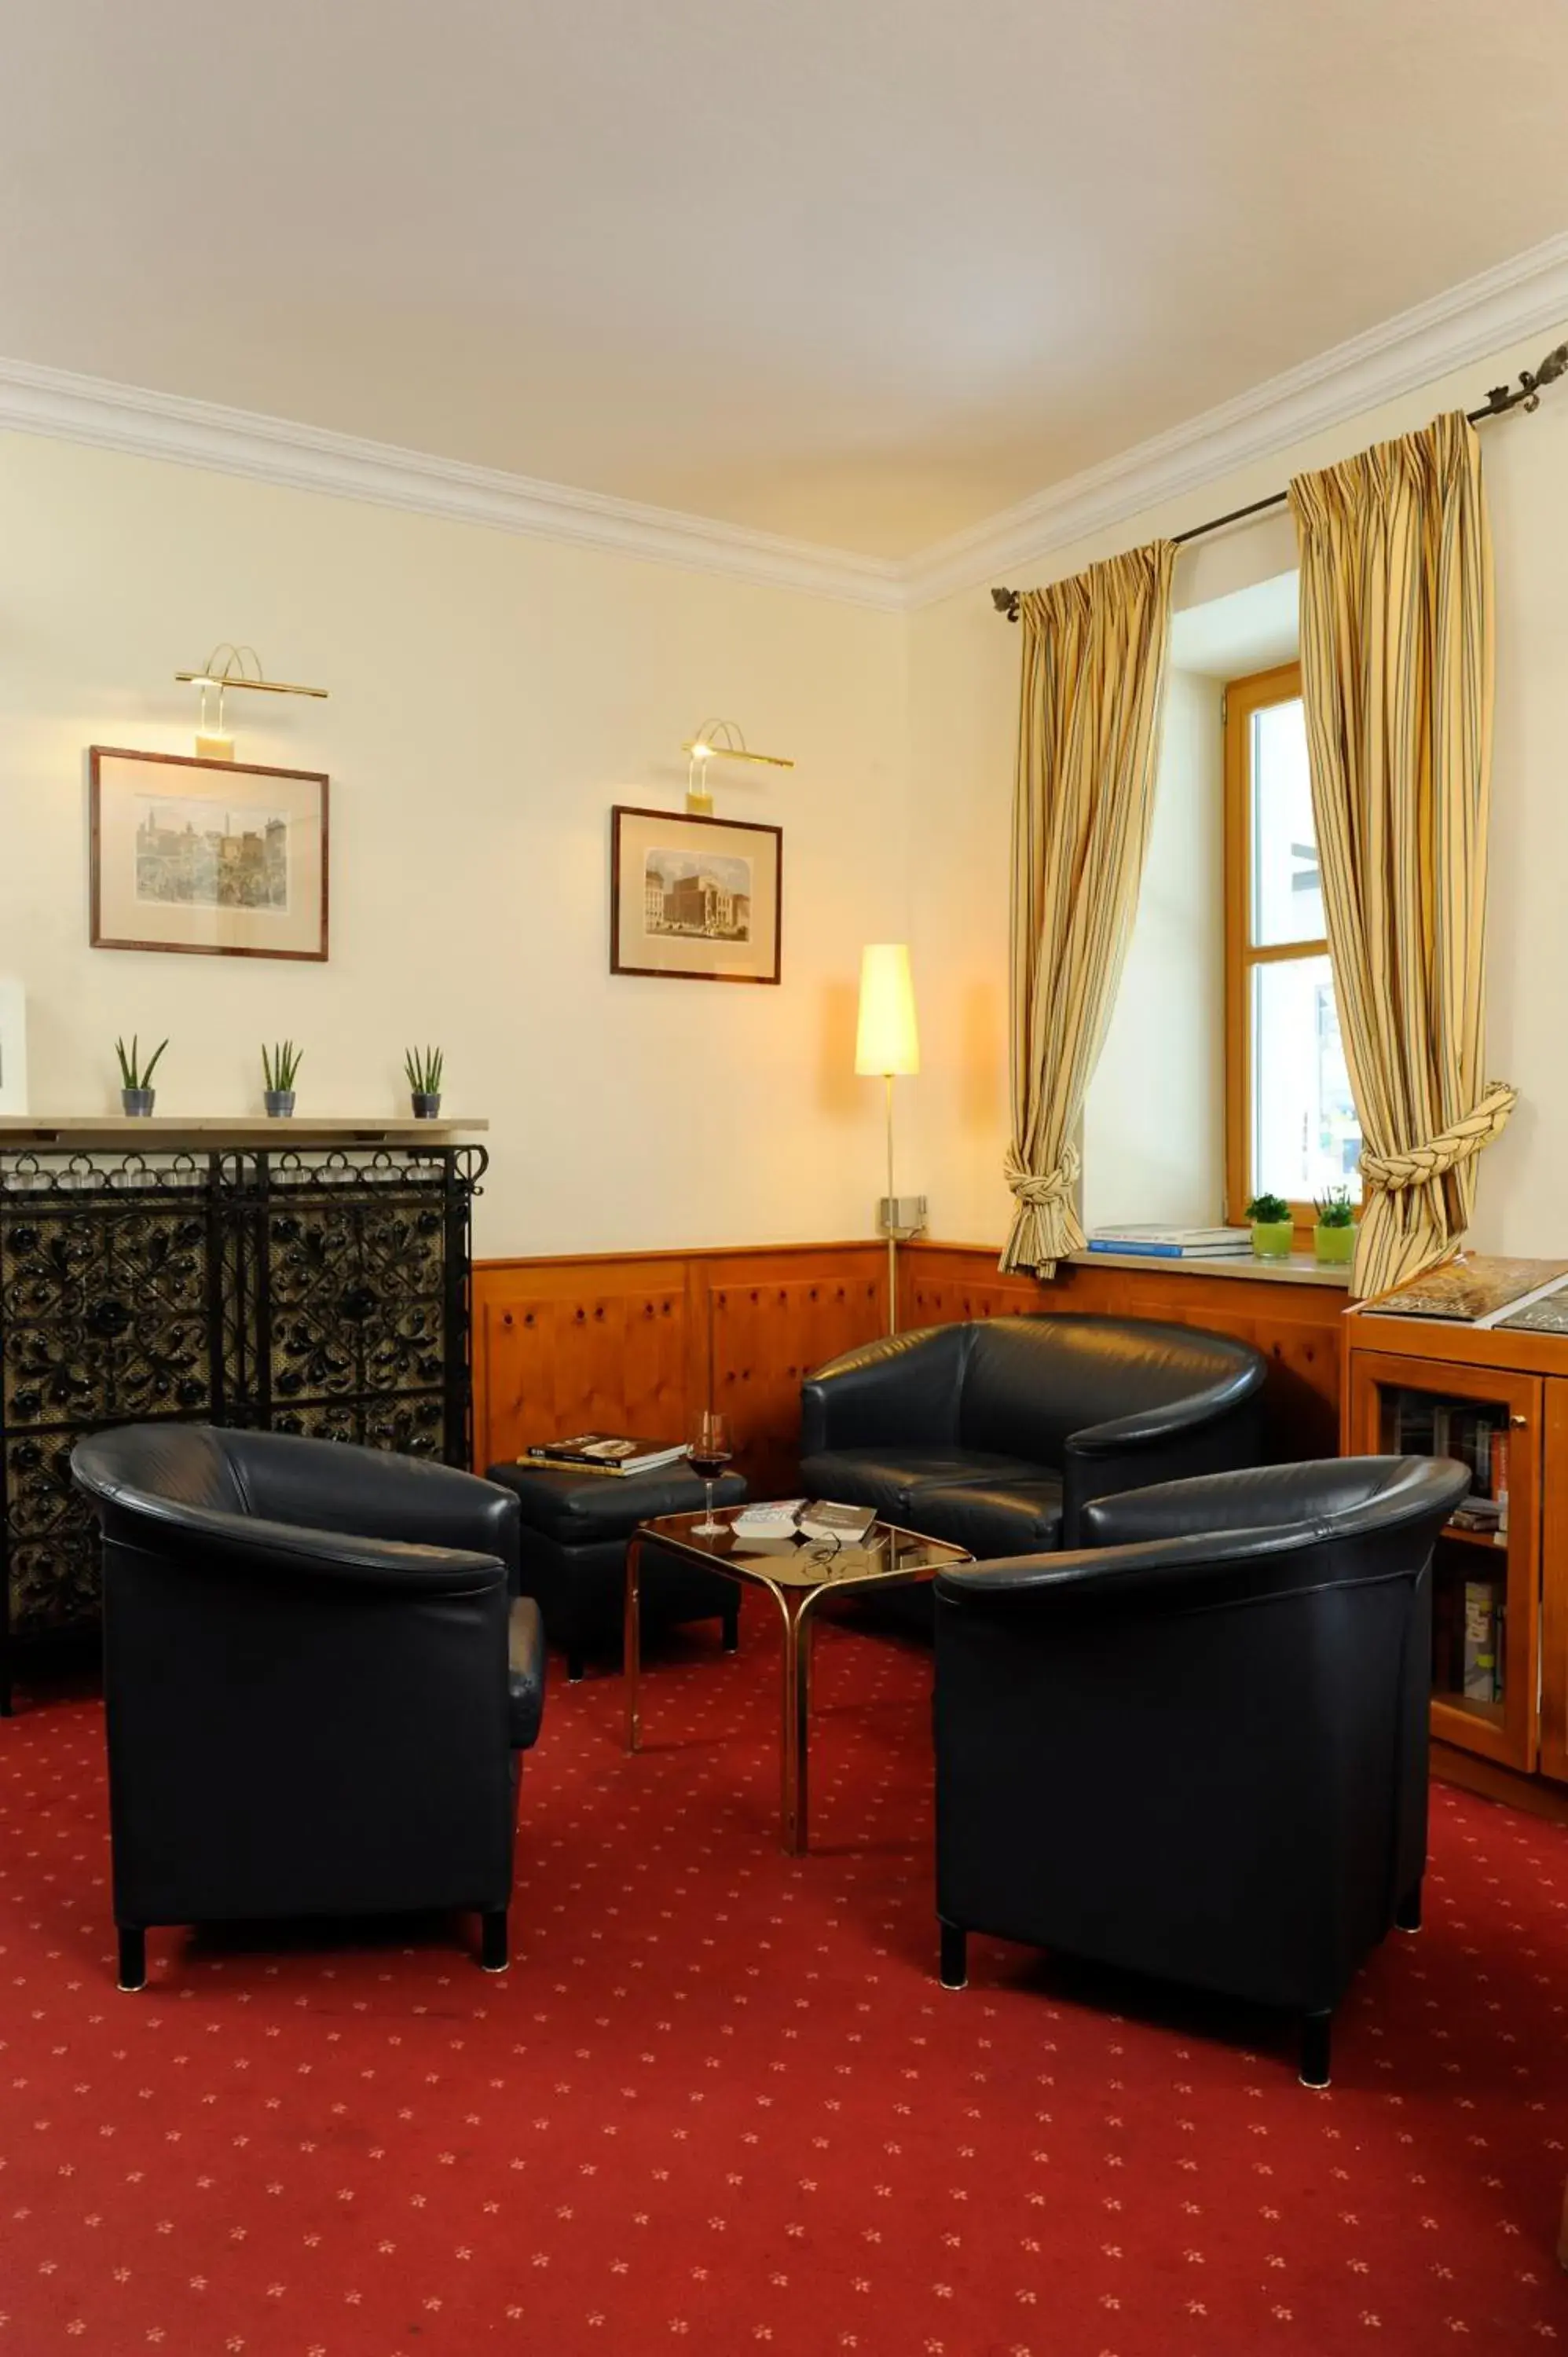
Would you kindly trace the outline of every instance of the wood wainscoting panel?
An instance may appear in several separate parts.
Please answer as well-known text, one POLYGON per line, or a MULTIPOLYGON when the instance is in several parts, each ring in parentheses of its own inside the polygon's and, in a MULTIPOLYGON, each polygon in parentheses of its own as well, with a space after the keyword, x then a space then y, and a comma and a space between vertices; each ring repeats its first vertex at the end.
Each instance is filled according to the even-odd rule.
POLYGON ((519 1457, 530 1443, 591 1428, 626 1430, 639 1435, 682 1437, 687 1412, 692 1336, 686 1265, 677 1255, 647 1255, 622 1260, 585 1259, 478 1264, 474 1271, 475 1456, 478 1468, 519 1457))
POLYGON ((800 1384, 809 1370, 884 1329, 886 1264, 879 1244, 836 1244, 479 1262, 474 1270, 475 1464, 478 1468, 517 1458, 532 1443, 593 1427, 682 1439, 696 1409, 709 1403, 731 1415, 738 1441, 737 1462, 758 1496, 794 1489, 798 1479, 800 1384))
POLYGON ((878 1245, 831 1248, 785 1270, 765 1271, 757 1266, 768 1254, 727 1255, 709 1262, 697 1272, 710 1306, 714 1405, 730 1415, 739 1440, 739 1460, 756 1495, 795 1494, 799 1478, 800 1383, 814 1368, 886 1330, 886 1263, 878 1245))

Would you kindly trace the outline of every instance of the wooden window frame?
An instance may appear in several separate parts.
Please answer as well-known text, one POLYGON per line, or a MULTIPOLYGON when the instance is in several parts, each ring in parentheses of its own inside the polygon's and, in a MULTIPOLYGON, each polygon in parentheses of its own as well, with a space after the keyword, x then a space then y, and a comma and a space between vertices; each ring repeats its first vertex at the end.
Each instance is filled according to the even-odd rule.
MULTIPOLYGON (((1298 698, 1302 693, 1300 663, 1294 661, 1227 683, 1224 706, 1225 780, 1224 798, 1226 981, 1225 1095, 1227 1218, 1240 1224, 1256 1188, 1251 1164, 1252 974, 1258 966, 1328 954, 1326 937, 1261 946, 1251 944, 1251 907, 1252 837, 1251 751, 1253 717, 1259 710, 1298 698)), ((1316 1214, 1313 1202, 1292 1200, 1290 1210, 1298 1242, 1309 1243, 1316 1214)))

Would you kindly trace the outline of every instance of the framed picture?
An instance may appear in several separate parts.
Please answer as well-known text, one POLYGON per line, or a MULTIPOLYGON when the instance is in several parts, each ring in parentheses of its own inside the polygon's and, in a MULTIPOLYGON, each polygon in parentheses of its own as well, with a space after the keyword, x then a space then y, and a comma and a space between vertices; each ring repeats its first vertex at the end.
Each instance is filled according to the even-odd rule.
POLYGON ((93 746, 90 754, 91 942, 93 947, 324 961, 328 953, 328 778, 323 774, 93 746))
POLYGON ((617 805, 612 811, 611 965, 612 973, 778 985, 780 977, 782 829, 775 826, 617 805))

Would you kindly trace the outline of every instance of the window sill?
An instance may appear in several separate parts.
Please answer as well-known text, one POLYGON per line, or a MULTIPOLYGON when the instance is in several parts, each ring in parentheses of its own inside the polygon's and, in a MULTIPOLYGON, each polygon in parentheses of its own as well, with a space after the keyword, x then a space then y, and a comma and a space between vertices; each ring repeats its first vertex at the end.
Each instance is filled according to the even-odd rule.
POLYGON ((1083 1251, 1067 1256, 1071 1265, 1102 1267, 1178 1277, 1189 1275, 1325 1287, 1348 1291, 1351 1269, 1344 1265, 1321 1265, 1311 1253, 1294 1253, 1286 1260, 1265 1260, 1245 1254, 1208 1258, 1167 1258, 1156 1255, 1102 1253, 1083 1251))

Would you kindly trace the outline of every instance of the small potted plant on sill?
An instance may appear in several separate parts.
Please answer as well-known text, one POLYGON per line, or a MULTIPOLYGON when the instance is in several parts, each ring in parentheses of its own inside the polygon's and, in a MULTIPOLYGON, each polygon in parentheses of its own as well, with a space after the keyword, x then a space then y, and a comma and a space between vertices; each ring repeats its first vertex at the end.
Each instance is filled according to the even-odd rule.
POLYGON ((1340 1186, 1329 1189, 1322 1197, 1315 1199, 1316 1221, 1314 1231, 1315 1257, 1320 1265, 1345 1265, 1354 1258, 1356 1233, 1354 1211, 1348 1187, 1340 1186))
POLYGON ((427 1047, 422 1049, 411 1048, 405 1053, 405 1072, 409 1082, 413 1117, 421 1119, 435 1119, 439 1115, 444 1057, 442 1049, 427 1047))
POLYGON ((1262 1259, 1285 1259, 1290 1256, 1294 1239, 1294 1227, 1289 1206, 1285 1200, 1272 1193, 1260 1193, 1247 1205, 1245 1216, 1251 1224, 1253 1256, 1262 1259))
POLYGON ((156 1101, 152 1076, 169 1041, 166 1039, 144 1063, 140 1056, 138 1037, 134 1035, 128 1049, 122 1038, 117 1038, 115 1047, 122 1080, 122 1105, 124 1115, 134 1117, 151 1117, 156 1101))
POLYGON ((285 1040, 270 1048, 263 1044, 262 1050, 264 1110, 269 1118, 291 1117, 295 1111, 295 1082, 303 1052, 291 1041, 285 1040))

